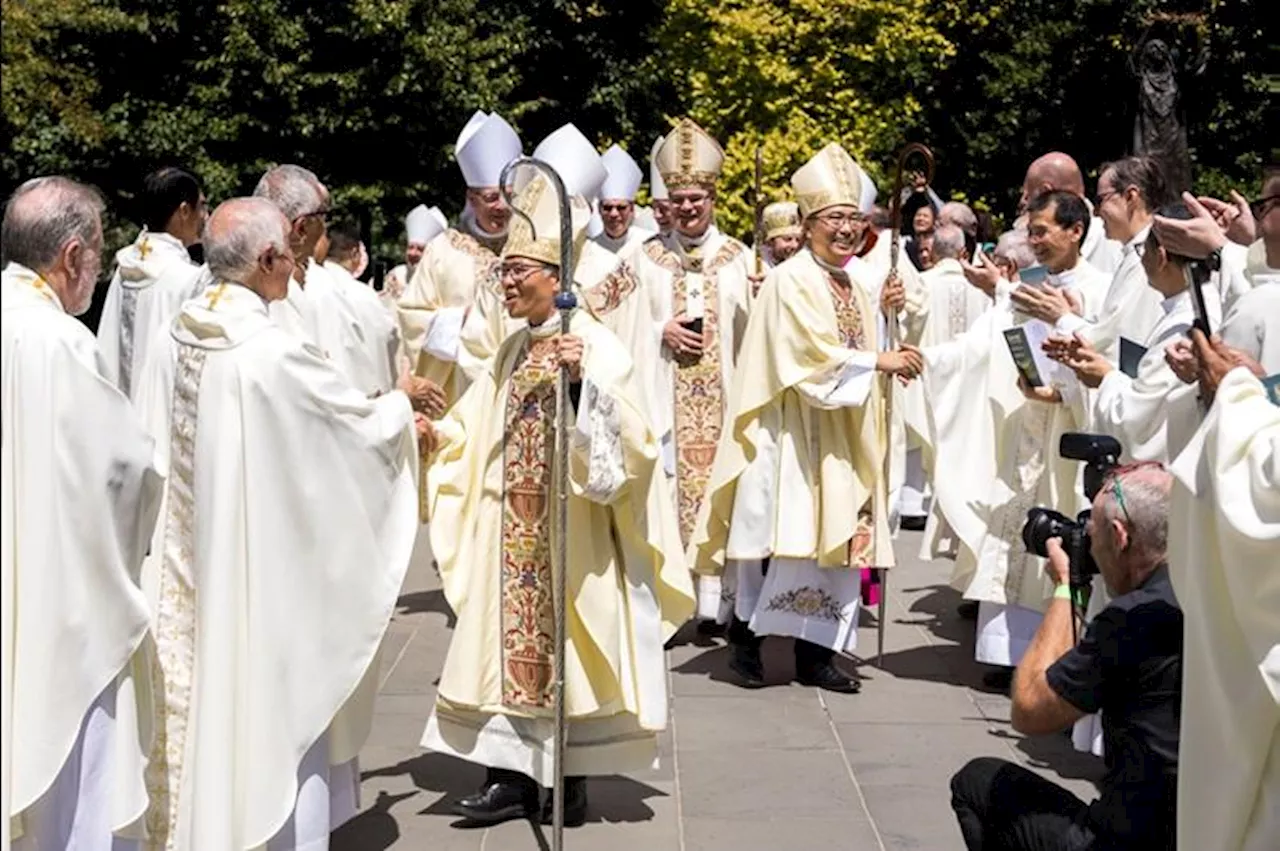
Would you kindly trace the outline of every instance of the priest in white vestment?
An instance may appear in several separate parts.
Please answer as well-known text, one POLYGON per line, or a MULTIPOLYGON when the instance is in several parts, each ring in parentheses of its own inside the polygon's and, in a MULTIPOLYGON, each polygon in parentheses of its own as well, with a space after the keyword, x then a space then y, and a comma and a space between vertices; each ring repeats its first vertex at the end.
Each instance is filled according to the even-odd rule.
POLYGON ((402 335, 415 373, 442 387, 451 405, 466 387, 467 379, 459 361, 466 355, 460 349, 461 330, 469 310, 486 287, 495 296, 500 288, 496 276, 499 259, 511 214, 498 184, 504 167, 523 153, 522 144, 514 129, 499 115, 476 111, 458 136, 454 154, 466 184, 466 206, 457 227, 448 229, 428 242, 421 259, 397 305, 402 335))
POLYGON ((602 156, 602 162, 608 175, 599 190, 597 206, 603 226, 602 233, 592 238, 595 242, 634 266, 645 241, 654 235, 654 231, 645 229, 636 223, 635 198, 644 176, 635 160, 621 147, 613 145, 602 156))
POLYGON ((187 248, 198 242, 207 215, 206 199, 196 178, 182 169, 165 167, 147 176, 137 200, 144 228, 133 243, 117 251, 115 268, 97 330, 98 345, 103 358, 104 374, 128 396, 132 396, 133 378, 141 372, 149 344, 161 328, 167 328, 185 300, 195 295, 203 284, 200 266, 192 261, 187 248))
POLYGON ((332 282, 347 311, 352 330, 349 347, 355 385, 370 395, 386 392, 394 387, 402 370, 400 356, 402 347, 397 319, 388 312, 373 289, 356 278, 348 265, 359 256, 361 245, 356 227, 348 222, 326 231, 327 257, 319 266, 332 282), (338 262, 335 257, 343 258, 344 262, 338 262))
POLYGON ((414 274, 429 242, 449 227, 447 219, 438 207, 420 204, 409 212, 405 219, 405 262, 394 267, 385 275, 381 295, 390 310, 395 313, 397 303, 414 274))
POLYGON ((1020 209, 1024 210, 1037 196, 1054 191, 1066 191, 1082 199, 1091 210, 1081 248, 1081 256, 1094 268, 1108 275, 1114 274, 1121 264, 1122 245, 1107 234, 1104 220, 1094 214, 1092 206, 1086 197, 1086 191, 1082 172, 1074 159, 1063 152, 1051 152, 1038 158, 1029 166, 1024 178, 1020 209))
MULTIPOLYGON (((514 203, 532 219, 514 218, 501 265, 505 308, 526 325, 504 341, 490 364, 437 426, 440 445, 428 471, 431 539, 447 599, 458 618, 422 746, 488 767, 482 790, 457 802, 456 812, 482 824, 542 815, 541 788, 553 785, 553 667, 556 471, 560 462, 569 464, 565 666, 567 717, 565 824, 581 825, 587 813, 586 777, 646 769, 657 761, 657 735, 667 725, 668 703, 663 643, 693 611, 692 583, 683 558, 672 506, 659 463, 659 444, 634 383, 631 358, 618 340, 581 309, 572 314, 570 334, 563 336, 554 298, 559 286, 560 247, 557 198, 550 182, 539 174, 521 190, 514 203), (557 378, 562 362, 571 371, 570 457, 554 457, 557 378)), ((574 220, 575 243, 582 240, 586 216, 574 220)))
POLYGON ((1238 356, 1217 340, 1212 346, 1196 331, 1202 390, 1213 399, 1209 414, 1171 469, 1177 481, 1172 497, 1170 523, 1170 573, 1185 618, 1184 673, 1178 795, 1178 848, 1187 851, 1272 851, 1280 840, 1280 570, 1280 408, 1268 400, 1265 388, 1247 366, 1233 366, 1238 356))
POLYGON ((766 269, 770 269, 784 262, 803 247, 803 229, 798 205, 791 201, 781 201, 768 204, 762 212, 764 231, 764 245, 761 251, 762 260, 766 269))
MULTIPOLYGON (((668 235, 654 237, 646 243, 635 269, 651 307, 651 341, 658 349, 636 359, 637 369, 654 406, 651 413, 662 441, 664 470, 673 482, 682 540, 692 560, 691 537, 700 515, 716 452, 728 415, 728 398, 752 302, 751 253, 741 242, 721 232, 714 224, 717 182, 725 157, 720 145, 693 121, 685 117, 664 139, 653 157, 668 196, 674 227, 668 235)), ((699 577, 699 614, 708 620, 718 616, 721 593, 714 576, 699 577)))
POLYGON ((1044 287, 1020 286, 1008 300, 1001 298, 970 330, 952 342, 925 349, 925 395, 928 401, 935 457, 948 459, 935 467, 933 508, 955 536, 958 553, 951 584, 980 605, 976 656, 979 662, 1013 668, 1037 629, 1051 585, 1043 574, 1043 560, 1025 551, 1020 533, 1029 507, 1045 506, 1072 516, 1085 507, 1077 462, 1061 459, 1057 453, 1061 433, 1080 430, 1085 422, 1085 396, 1071 370, 1046 360, 1041 368, 1044 386, 1020 391, 1018 373, 1003 336, 1004 329, 1022 325, 1033 345, 1050 334, 1051 327, 1014 309, 1013 296, 1024 302, 1060 300, 1076 305, 1087 319, 1095 315, 1104 297, 1106 277, 1080 257, 1079 248, 1088 211, 1082 199, 1069 192, 1051 192, 1030 202, 1029 240, 1038 260, 1048 268, 1044 287), (987 485, 975 495, 975 482, 987 485))
POLYGON ((808 247, 766 275, 747 328, 729 399, 728 414, 712 468, 704 511, 693 537, 696 572, 724 576, 733 669, 749 688, 765 684, 759 644, 766 635, 794 636, 797 679, 803 684, 840 692, 856 692, 860 685, 833 665, 834 654, 855 649, 863 568, 893 566, 884 469, 886 442, 881 375, 917 376, 923 361, 915 348, 879 352, 876 310, 864 289, 847 271, 863 229, 860 205, 866 175, 839 145, 832 143, 794 174, 791 181, 805 222, 808 247))
POLYGON ((376 655, 396 601, 417 531, 415 415, 406 396, 396 390, 372 400, 346 382, 316 349, 272 322, 267 303, 285 297, 294 263, 288 220, 265 198, 229 200, 213 212, 205 232, 206 260, 220 282, 186 304, 174 323, 169 356, 149 360, 141 400, 158 443, 157 461, 168 477, 161 519, 144 569, 143 586, 153 606, 163 697, 157 701, 156 738, 147 772, 151 804, 146 820, 151 843, 180 851, 324 850, 330 831, 358 810, 357 756, 370 728, 377 683, 376 655))
POLYGON ((162 481, 153 467, 153 445, 124 395, 101 372, 103 362, 91 332, 74 317, 89 307, 101 265, 103 201, 96 191, 58 176, 29 181, 18 188, 3 213, 3 253, 7 262, 0 279, 0 346, 3 364, 0 475, 1 677, 0 848, 18 850, 120 851, 138 847, 147 800, 144 773, 149 742, 148 611, 138 574, 156 518, 162 481))

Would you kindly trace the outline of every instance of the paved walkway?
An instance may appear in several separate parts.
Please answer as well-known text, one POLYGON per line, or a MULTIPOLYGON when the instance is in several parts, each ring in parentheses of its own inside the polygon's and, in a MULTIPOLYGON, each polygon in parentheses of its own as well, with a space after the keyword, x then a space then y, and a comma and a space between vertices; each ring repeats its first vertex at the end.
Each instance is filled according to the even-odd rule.
MULTIPOLYGON (((920 536, 906 532, 897 547, 901 564, 892 574, 884 668, 874 667, 876 633, 873 620, 865 617, 858 644, 868 661, 845 661, 865 679, 861 695, 833 695, 787 683, 793 669, 789 642, 771 638, 765 645, 766 674, 780 685, 752 692, 734 686, 726 666, 727 652, 720 641, 700 640, 670 650, 672 722, 662 741, 661 768, 643 774, 590 780, 588 824, 566 832, 566 849, 622 851, 768 851, 812 847, 832 849, 957 849, 963 846, 949 806, 948 777, 972 756, 993 755, 1016 760, 1090 798, 1101 761, 1072 752, 1065 735, 1026 741, 1010 729, 1008 698, 983 689, 980 667, 972 661, 973 624, 956 616, 957 594, 946 585, 950 563, 922 563, 914 558, 920 536)), ((374 728, 362 756, 364 811, 334 835, 334 851, 381 851, 388 848, 434 851, 533 851, 548 847, 549 832, 520 821, 488 829, 458 829, 448 807, 453 797, 475 791, 484 769, 418 748, 448 643, 451 615, 428 565, 409 575, 383 654, 381 695, 374 728)))

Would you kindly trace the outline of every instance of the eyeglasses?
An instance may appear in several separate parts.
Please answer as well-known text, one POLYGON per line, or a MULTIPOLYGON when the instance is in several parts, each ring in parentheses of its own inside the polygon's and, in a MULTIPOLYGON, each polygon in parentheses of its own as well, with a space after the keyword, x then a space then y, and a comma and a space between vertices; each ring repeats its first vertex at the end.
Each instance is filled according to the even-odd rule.
POLYGON ((1111 197, 1122 194, 1122 192, 1118 190, 1113 190, 1105 192, 1100 192, 1095 200, 1095 206, 1101 206, 1111 197))
POLYGON ((669 199, 672 206, 681 207, 688 205, 694 207, 699 207, 705 204, 710 200, 711 196, 705 193, 700 194, 682 195, 672 195, 669 199))
POLYGON ((1250 209, 1255 220, 1265 217, 1276 204, 1280 203, 1280 194, 1274 194, 1250 202, 1250 209))
POLYGON ((830 214, 815 216, 816 219, 835 231, 839 231, 846 226, 854 226, 865 221, 865 217, 860 214, 830 214))
POLYGON ((624 213, 630 208, 631 204, 629 203, 618 203, 614 204, 602 203, 599 207, 601 213, 624 213))
POLYGON ((500 280, 510 279, 517 284, 521 284, 535 272, 547 270, 546 266, 540 265, 518 264, 501 267, 499 275, 500 280))

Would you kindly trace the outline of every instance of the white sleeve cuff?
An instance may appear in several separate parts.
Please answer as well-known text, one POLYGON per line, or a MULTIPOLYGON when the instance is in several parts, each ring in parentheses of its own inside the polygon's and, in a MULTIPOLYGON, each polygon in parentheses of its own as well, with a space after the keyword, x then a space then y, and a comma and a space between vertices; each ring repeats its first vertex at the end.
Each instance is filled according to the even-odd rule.
POLYGON ((452 362, 457 362, 462 327, 466 309, 461 307, 438 309, 428 330, 423 349, 437 359, 452 362))
POLYGON ((626 471, 621 439, 621 424, 617 401, 588 379, 583 379, 573 437, 573 442, 586 457, 587 473, 584 490, 586 498, 605 505, 612 502, 626 483, 626 471))
POLYGON ((835 388, 827 394, 827 403, 840 407, 859 407, 865 404, 870 394, 875 376, 877 355, 873 352, 859 351, 852 354, 837 376, 835 388))

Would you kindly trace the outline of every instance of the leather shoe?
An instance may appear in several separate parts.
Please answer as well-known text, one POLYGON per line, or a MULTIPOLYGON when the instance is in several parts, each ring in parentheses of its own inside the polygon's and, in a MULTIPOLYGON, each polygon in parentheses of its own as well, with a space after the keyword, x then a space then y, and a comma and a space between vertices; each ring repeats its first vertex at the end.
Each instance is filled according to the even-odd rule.
POLYGON ((728 666, 740 678, 742 686, 750 689, 760 688, 765 685, 762 660, 758 647, 733 644, 731 648, 731 653, 728 666))
MULTIPOLYGON (((586 819, 587 801, 586 778, 579 776, 572 777, 566 776, 565 781, 565 800, 564 823, 566 827, 578 827, 584 824, 586 819)), ((542 813, 542 824, 547 825, 553 824, 554 792, 550 792, 547 796, 542 813)))
POLYGON ((860 692, 860 681, 843 674, 832 662, 828 661, 817 665, 797 665, 797 681, 803 685, 838 693, 852 694, 860 692))
POLYGON ((900 528, 907 531, 922 531, 926 528, 927 522, 927 516, 921 516, 913 515, 911 516, 903 516, 900 520, 900 528))
POLYGON ((491 771, 484 787, 477 793, 459 799, 453 807, 455 813, 478 823, 495 824, 519 818, 533 818, 540 814, 539 788, 531 778, 515 772, 503 771, 491 771))

